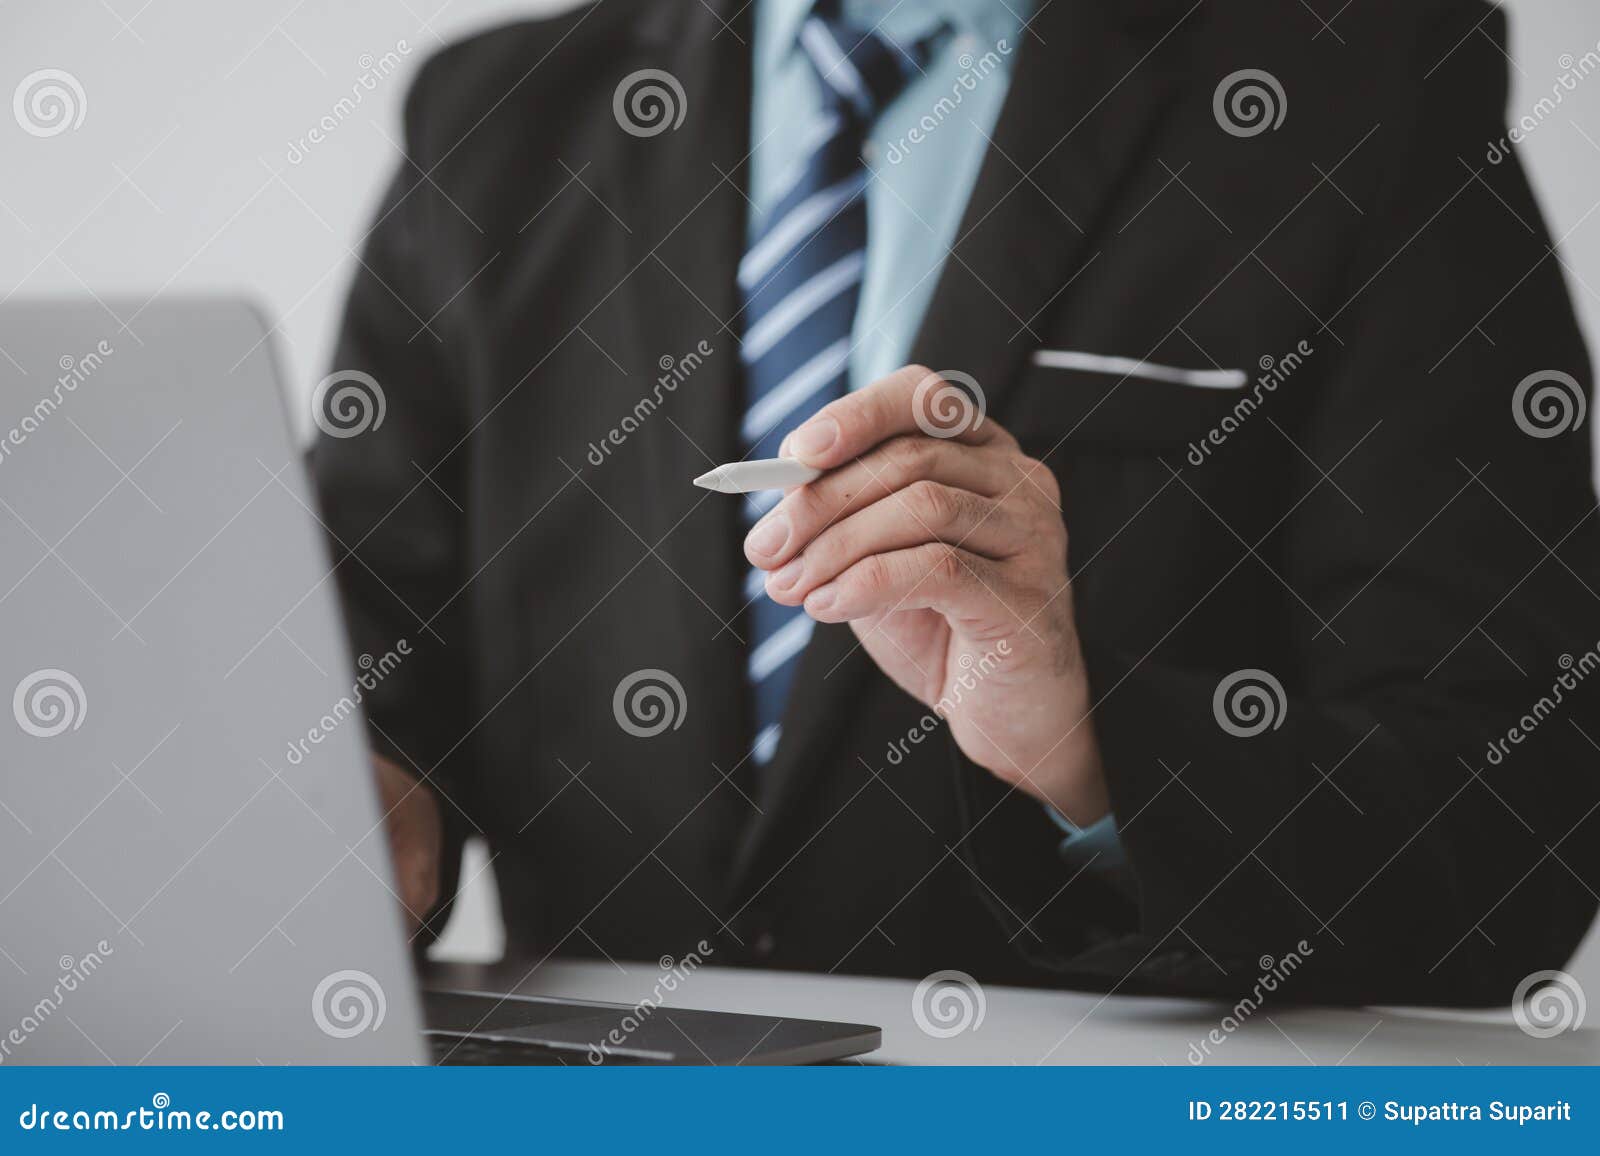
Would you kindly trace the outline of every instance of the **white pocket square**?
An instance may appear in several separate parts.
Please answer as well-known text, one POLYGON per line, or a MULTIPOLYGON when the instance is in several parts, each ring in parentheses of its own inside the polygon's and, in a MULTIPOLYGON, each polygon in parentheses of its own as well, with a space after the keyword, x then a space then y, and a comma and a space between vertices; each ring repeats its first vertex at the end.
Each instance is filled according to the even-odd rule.
POLYGON ((1193 387, 1213 389, 1241 389, 1247 384, 1248 378, 1242 370, 1234 369, 1199 370, 1171 367, 1125 357, 1100 355, 1076 351, 1040 349, 1032 354, 1033 363, 1044 367, 1075 370, 1154 380, 1193 387))

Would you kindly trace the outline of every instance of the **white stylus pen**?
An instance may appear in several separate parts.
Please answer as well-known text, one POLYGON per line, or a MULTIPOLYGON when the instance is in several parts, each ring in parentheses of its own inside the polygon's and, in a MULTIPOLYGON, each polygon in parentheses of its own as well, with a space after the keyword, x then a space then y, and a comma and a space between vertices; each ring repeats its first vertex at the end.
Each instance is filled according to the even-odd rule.
POLYGON ((791 457, 735 462, 718 466, 693 480, 695 485, 716 492, 734 494, 785 488, 809 482, 821 475, 821 470, 806 466, 791 457))

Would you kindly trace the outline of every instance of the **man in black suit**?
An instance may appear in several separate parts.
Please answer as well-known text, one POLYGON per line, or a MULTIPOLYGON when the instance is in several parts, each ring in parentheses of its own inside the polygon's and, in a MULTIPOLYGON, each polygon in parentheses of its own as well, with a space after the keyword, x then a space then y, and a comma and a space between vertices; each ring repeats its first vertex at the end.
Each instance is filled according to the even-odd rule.
POLYGON ((1505 20, 1478 2, 1052 1, 1029 16, 1006 97, 903 368, 831 402, 790 433, 783 451, 830 472, 793 492, 747 537, 738 502, 688 484, 712 464, 740 458, 749 361, 742 289, 751 139, 751 12, 720 0, 608 1, 491 32, 441 52, 424 67, 406 108, 407 157, 368 237, 335 366, 372 375, 386 398, 384 422, 312 452, 358 651, 415 648, 368 703, 407 904, 436 930, 464 834, 487 836, 513 953, 655 958, 708 939, 719 963, 915 976, 956 968, 984 981, 1085 984, 1113 990, 1233 991, 1293 952, 1292 999, 1498 1003, 1532 972, 1561 967, 1588 926, 1599 886, 1600 714, 1587 675, 1600 660, 1600 544, 1584 410, 1589 369, 1550 239, 1517 162, 1483 159, 1503 134, 1505 20), (788 688, 776 750, 751 758, 758 719, 747 679, 755 599, 804 608, 816 625, 788 688), (671 76, 682 119, 647 133, 626 131, 621 84, 644 69, 671 76), (1260 74, 1268 124, 1233 100, 1225 81, 1260 74), (928 399, 984 408, 930 429, 928 399))

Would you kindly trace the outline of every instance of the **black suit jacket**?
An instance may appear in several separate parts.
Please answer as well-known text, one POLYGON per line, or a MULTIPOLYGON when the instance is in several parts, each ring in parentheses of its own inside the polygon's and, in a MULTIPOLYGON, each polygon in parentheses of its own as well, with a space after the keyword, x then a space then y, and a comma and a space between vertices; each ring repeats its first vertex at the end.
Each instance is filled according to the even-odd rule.
POLYGON ((1600 715, 1585 681, 1493 763, 1486 753, 1600 637, 1600 561, 1587 425, 1548 439, 1527 434, 1512 413, 1515 387, 1536 370, 1590 374, 1550 239, 1517 161, 1487 162, 1506 102, 1503 17, 1478 2, 1056 1, 1039 7, 959 235, 913 348, 916 362, 976 378, 993 417, 1059 474, 1097 733, 1135 889, 1061 861, 1043 808, 968 763, 944 733, 887 757, 926 712, 875 670, 845 627, 821 626, 802 659, 778 757, 760 776, 748 764, 738 504, 688 485, 710 463, 737 458, 739 316, 733 274, 743 245, 750 89, 749 6, 712 0, 610 1, 497 30, 442 51, 424 67, 406 108, 407 156, 364 245, 335 366, 372 373, 387 397, 383 425, 312 451, 358 651, 416 648, 370 700, 375 742, 434 781, 452 825, 488 836, 514 951, 637 958, 680 955, 705 938, 716 962, 915 976, 950 967, 993 981, 1227 992, 1293 950, 1303 959, 1287 998, 1439 1002, 1503 1001, 1524 974, 1564 963, 1596 906, 1600 715), (1195 369, 1289 367, 1277 387, 1234 391, 1035 363, 1036 349, 1082 351, 1195 369), (620 130, 612 102, 622 78, 646 67, 670 71, 685 92, 682 125, 645 138, 620 130), (1288 100, 1282 125, 1247 137, 1222 130, 1213 94, 1241 68, 1271 72, 1288 100), (615 688, 642 668, 669 671, 686 698, 673 729, 637 738, 614 718, 615 688), (1218 723, 1217 686, 1243 669, 1268 671, 1286 692, 1271 729, 1241 738, 1218 723), (661 367, 710 348, 670 389, 661 367))

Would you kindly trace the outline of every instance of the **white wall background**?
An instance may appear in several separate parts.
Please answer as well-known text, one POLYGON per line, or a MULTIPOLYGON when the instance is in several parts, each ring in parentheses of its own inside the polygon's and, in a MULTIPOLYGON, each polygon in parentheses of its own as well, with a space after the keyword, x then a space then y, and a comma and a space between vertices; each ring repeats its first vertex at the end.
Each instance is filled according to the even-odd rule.
MULTIPOLYGON (((351 256, 383 184, 399 162, 399 106, 419 61, 444 42, 496 22, 569 6, 566 0, 0 0, 0 96, 9 97, 22 78, 41 68, 66 69, 82 83, 87 111, 80 128, 43 141, 23 133, 10 116, 0 115, 0 295, 93 292, 143 301, 158 291, 248 290, 280 320, 279 343, 299 389, 307 393, 326 370, 351 256), (400 69, 363 91, 360 106, 319 144, 290 151, 387 52, 400 58, 400 69)), ((1600 74, 1582 81, 1521 146, 1560 244, 1592 348, 1600 337, 1600 74)), ((1531 112, 1569 63, 1600 44, 1600 5, 1591 0, 1511 0, 1512 119, 1531 112)), ((451 929, 446 948, 454 955, 482 955, 497 950, 491 896, 479 887, 451 929)), ((1600 931, 1594 932, 1574 969, 1587 991, 1600 999, 1600 931)))

